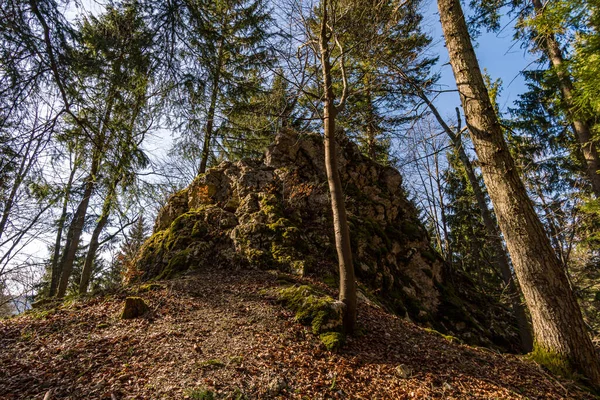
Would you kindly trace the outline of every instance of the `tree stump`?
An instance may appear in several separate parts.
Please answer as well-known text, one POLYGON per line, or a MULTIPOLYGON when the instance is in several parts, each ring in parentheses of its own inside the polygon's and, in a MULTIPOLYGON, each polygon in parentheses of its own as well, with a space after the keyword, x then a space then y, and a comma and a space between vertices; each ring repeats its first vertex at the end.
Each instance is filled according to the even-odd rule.
POLYGON ((121 315, 121 319, 132 319, 140 317, 144 315, 150 311, 149 307, 146 304, 142 298, 138 297, 127 297, 125 301, 125 305, 123 311, 121 315))

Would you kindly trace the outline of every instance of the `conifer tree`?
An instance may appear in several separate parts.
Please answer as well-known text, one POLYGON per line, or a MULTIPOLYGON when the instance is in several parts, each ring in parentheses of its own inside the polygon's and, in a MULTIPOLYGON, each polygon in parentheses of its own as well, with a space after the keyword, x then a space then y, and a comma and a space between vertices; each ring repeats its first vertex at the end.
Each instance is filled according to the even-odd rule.
POLYGON ((283 73, 280 69, 273 77, 270 88, 266 88, 264 83, 261 83, 258 77, 251 79, 259 84, 254 91, 247 96, 237 100, 226 110, 224 120, 220 129, 220 135, 224 149, 227 153, 227 159, 231 161, 243 158, 260 158, 269 144, 271 144, 274 138, 290 121, 292 110, 291 100, 287 91, 287 84, 283 77, 283 73))
POLYGON ((195 144, 201 148, 198 172, 204 173, 208 165, 217 130, 220 126, 223 119, 222 112, 240 99, 247 99, 260 85, 260 74, 270 63, 269 51, 265 46, 265 42, 269 35, 267 25, 271 20, 263 0, 225 0, 221 1, 203 1, 193 4, 187 3, 189 19, 181 22, 190 24, 189 42, 183 52, 185 60, 195 66, 188 74, 193 96, 189 101, 200 116, 194 115, 195 120, 200 118, 201 123, 190 128, 194 129, 202 128, 202 143, 195 144))
MULTIPOLYGON (((95 134, 84 143, 91 153, 88 175, 85 180, 82 198, 78 205, 68 230, 66 243, 59 266, 60 278, 56 294, 59 298, 65 295, 83 230, 90 201, 99 183, 99 176, 104 173, 111 177, 112 186, 121 179, 121 175, 134 167, 137 162, 145 160, 137 148, 144 136, 136 137, 134 132, 139 115, 145 103, 150 63, 146 50, 151 44, 149 33, 143 29, 143 23, 134 4, 126 4, 121 8, 109 8, 106 13, 98 18, 92 16, 81 24, 82 47, 78 53, 77 71, 83 84, 82 93, 88 105, 79 112, 79 118, 85 122, 95 134), (108 158, 112 153, 113 159, 108 158)), ((106 223, 107 214, 110 210, 108 206, 103 208, 100 229, 94 237, 91 255, 95 255, 97 238, 106 223)), ((107 199, 113 201, 114 186, 109 192, 107 199)), ((75 134, 82 134, 80 127, 76 125, 75 134)))

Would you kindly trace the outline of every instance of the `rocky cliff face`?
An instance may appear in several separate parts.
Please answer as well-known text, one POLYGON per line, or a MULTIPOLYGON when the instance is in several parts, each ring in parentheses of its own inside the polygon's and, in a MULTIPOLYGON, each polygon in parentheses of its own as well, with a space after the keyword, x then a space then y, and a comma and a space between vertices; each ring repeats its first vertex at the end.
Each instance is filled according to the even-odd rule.
MULTIPOLYGON (((200 270, 205 267, 274 269, 305 275, 314 275, 335 286, 337 275, 337 266, 324 160, 322 138, 316 135, 302 136, 289 132, 277 137, 262 160, 243 160, 235 163, 225 162, 197 177, 189 187, 173 195, 157 217, 152 236, 141 249, 131 275, 143 280, 168 278, 188 270, 200 270)), ((440 257, 430 246, 426 231, 418 219, 415 207, 406 197, 401 186, 402 178, 395 169, 377 164, 362 155, 354 144, 346 141, 340 144, 339 169, 344 187, 357 277, 362 294, 390 309, 399 315, 476 344, 512 349, 517 348, 517 339, 506 309, 482 295, 477 294, 469 280, 455 272, 448 271, 440 257)))

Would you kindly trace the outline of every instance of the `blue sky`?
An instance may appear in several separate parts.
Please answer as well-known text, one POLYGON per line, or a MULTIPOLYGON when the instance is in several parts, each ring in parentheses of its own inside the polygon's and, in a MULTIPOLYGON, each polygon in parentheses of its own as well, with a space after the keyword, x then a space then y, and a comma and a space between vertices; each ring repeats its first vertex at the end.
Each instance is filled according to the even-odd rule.
MULTIPOLYGON (((512 39, 514 29, 508 18, 503 18, 505 27, 501 33, 484 33, 474 40, 475 51, 482 69, 486 69, 493 80, 500 78, 503 83, 499 104, 502 111, 506 111, 517 98, 519 94, 526 90, 523 77, 520 72, 534 66, 535 57, 520 47, 520 43, 515 43, 512 39)), ((456 89, 455 83, 451 68, 448 64, 448 55, 444 45, 444 41, 438 14, 437 4, 435 0, 429 0, 424 5, 424 27, 433 39, 433 45, 432 50, 433 54, 438 55, 440 61, 437 67, 441 73, 441 78, 439 82, 446 89, 456 89)), ((454 108, 461 104, 457 93, 446 93, 439 96, 436 103, 443 116, 455 116, 454 108)), ((465 9, 467 15, 470 11, 465 9)))

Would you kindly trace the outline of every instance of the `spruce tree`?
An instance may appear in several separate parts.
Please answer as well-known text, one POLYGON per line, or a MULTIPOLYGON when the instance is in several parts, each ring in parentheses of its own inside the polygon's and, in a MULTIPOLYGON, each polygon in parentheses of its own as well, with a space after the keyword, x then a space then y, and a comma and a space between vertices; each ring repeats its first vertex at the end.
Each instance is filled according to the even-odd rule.
MULTIPOLYGON (((109 7, 106 13, 98 17, 90 17, 81 23, 81 46, 74 54, 78 61, 75 65, 81 85, 80 97, 86 104, 79 111, 79 120, 85 120, 89 131, 93 132, 93 136, 87 137, 78 124, 74 126, 73 133, 80 136, 84 145, 91 154, 88 167, 88 174, 83 185, 83 193, 68 230, 65 246, 57 272, 60 276, 56 293, 59 298, 65 295, 88 212, 89 202, 102 183, 98 177, 105 176, 108 180, 106 199, 110 202, 114 202, 115 185, 139 165, 145 165, 146 159, 139 147, 143 141, 145 126, 138 131, 140 116, 146 103, 146 94, 148 89, 150 61, 147 51, 152 42, 148 31, 144 29, 144 24, 134 3, 127 3, 119 8, 109 7)), ((105 204, 90 249, 90 262, 94 259, 99 236, 106 223, 112 204, 105 204)), ((90 271, 91 263, 86 272, 90 271)), ((87 285, 83 282, 82 289, 87 285)))

